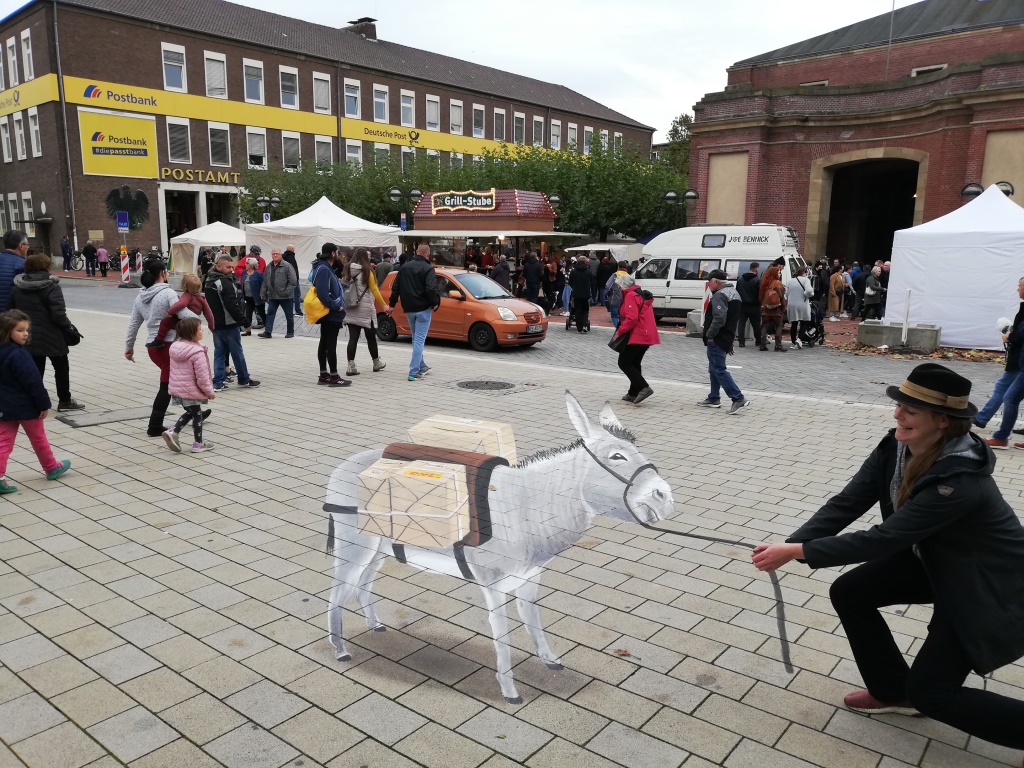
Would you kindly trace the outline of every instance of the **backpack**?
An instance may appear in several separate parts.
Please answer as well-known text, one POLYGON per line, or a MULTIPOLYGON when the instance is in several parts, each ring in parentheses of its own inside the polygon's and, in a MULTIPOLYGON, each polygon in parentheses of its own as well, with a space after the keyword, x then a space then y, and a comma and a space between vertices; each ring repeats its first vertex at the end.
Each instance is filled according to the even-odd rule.
POLYGON ((763 305, 763 309, 773 311, 782 308, 782 300, 774 286, 767 291, 763 305))

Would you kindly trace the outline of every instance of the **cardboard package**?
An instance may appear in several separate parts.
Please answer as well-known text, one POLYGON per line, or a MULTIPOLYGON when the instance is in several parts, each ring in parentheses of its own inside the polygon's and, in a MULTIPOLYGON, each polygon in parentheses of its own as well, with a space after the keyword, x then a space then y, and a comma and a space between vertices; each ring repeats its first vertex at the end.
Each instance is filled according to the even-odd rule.
POLYGON ((446 548, 463 539, 470 531, 469 502, 465 468, 459 465, 422 461, 404 462, 382 458, 359 474, 358 524, 361 533, 381 536, 406 545, 433 548, 446 548))
POLYGON ((424 420, 409 429, 410 441, 417 444, 429 445, 503 457, 511 464, 515 464, 517 460, 514 434, 511 425, 499 422, 476 420, 444 415, 435 415, 424 420))

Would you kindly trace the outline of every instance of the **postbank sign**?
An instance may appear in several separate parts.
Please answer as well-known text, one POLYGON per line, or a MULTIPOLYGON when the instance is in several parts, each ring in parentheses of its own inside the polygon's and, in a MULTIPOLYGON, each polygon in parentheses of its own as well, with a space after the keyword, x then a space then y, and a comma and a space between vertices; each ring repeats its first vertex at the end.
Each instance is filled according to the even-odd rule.
POLYGON ((495 188, 485 191, 476 191, 472 190, 440 192, 431 194, 431 203, 432 215, 442 211, 493 211, 496 207, 496 192, 495 188))
POLYGON ((84 174, 153 179, 157 177, 158 167, 155 118, 151 116, 91 109, 79 107, 78 112, 80 139, 84 174))

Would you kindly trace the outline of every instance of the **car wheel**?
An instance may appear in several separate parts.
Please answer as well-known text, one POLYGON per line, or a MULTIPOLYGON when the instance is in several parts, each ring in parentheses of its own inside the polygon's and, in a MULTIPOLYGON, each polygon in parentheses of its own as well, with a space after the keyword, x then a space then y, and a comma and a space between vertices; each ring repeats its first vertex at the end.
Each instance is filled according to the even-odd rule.
POLYGON ((392 317, 385 315, 378 316, 377 338, 383 341, 392 342, 396 340, 398 336, 396 323, 392 317))
POLYGON ((492 351, 497 345, 497 340, 495 332, 490 326, 485 323, 479 323, 471 327, 469 334, 469 343, 474 350, 484 352, 492 351))

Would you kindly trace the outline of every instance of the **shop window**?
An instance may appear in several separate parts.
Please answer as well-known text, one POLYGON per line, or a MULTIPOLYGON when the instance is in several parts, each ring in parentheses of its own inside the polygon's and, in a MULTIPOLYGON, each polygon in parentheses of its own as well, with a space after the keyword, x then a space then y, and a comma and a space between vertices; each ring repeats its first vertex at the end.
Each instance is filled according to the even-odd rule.
POLYGON ((485 138, 485 108, 483 105, 473 104, 473 136, 477 138, 485 138))
POLYGON ((389 91, 388 87, 375 84, 373 87, 374 113, 374 121, 385 123, 389 122, 389 91))
POLYGON ((360 115, 361 111, 360 106, 360 82, 355 80, 344 79, 345 105, 345 116, 349 118, 360 119, 360 115))
POLYGON ((21 112, 16 112, 13 117, 13 121, 15 138, 15 144, 18 160, 24 160, 27 156, 23 118, 21 112))
POLYGON ((7 115, 0 118, 0 143, 2 143, 3 161, 6 163, 12 162, 11 139, 7 115))
POLYGON ((266 134, 265 129, 261 128, 248 127, 246 130, 248 163, 251 168, 264 169, 267 167, 266 141, 266 134))
POLYGON ((243 59, 244 87, 244 93, 245 101, 249 103, 264 104, 263 66, 262 62, 248 59, 243 59))
POLYGON ((440 131, 440 103, 437 96, 426 96, 426 130, 440 131))
POLYGON ((280 104, 282 108, 293 109, 299 109, 298 86, 298 70, 291 67, 279 66, 280 93, 280 104))
POLYGON ((187 164, 191 163, 189 119, 167 116, 166 121, 167 125, 168 157, 170 162, 187 164))
POLYGON ((37 107, 32 107, 27 110, 29 129, 29 134, 32 150, 32 157, 38 157, 42 155, 41 136, 37 107))
POLYGON ((567 123, 566 144, 566 148, 574 151, 578 149, 577 129, 577 125, 572 123, 567 123))
POLYGON ((329 136, 315 136, 314 140, 315 154, 315 161, 318 168, 330 167, 333 163, 333 138, 329 136))
POLYGON ((19 207, 18 196, 14 193, 10 193, 8 196, 8 204, 10 220, 10 227, 13 229, 21 229, 23 225, 19 207))
POLYGON ((542 147, 544 144, 545 136, 544 119, 536 116, 533 119, 533 145, 536 147, 542 147))
POLYGON ((8 67, 8 72, 9 86, 12 87, 19 85, 17 65, 17 55, 15 37, 9 37, 6 44, 8 67))
POLYGON ((450 100, 450 133, 454 135, 461 135, 463 132, 463 106, 461 101, 450 100))
POLYGON ((585 125, 583 133, 583 155, 589 155, 590 153, 593 142, 593 128, 585 125))
POLYGON ((204 55, 207 97, 223 99, 227 99, 227 73, 226 56, 220 53, 205 51, 204 55))
POLYGON ((374 143, 374 161, 378 164, 386 164, 390 162, 391 152, 390 144, 374 143))
POLYGON ((185 59, 185 50, 183 46, 167 43, 161 43, 163 70, 164 89, 169 91, 182 92, 187 92, 186 66, 185 59))
POLYGON ((282 159, 284 170, 299 170, 301 159, 300 134, 294 132, 282 131, 282 159))
POLYGON ((400 125, 408 127, 415 127, 415 97, 414 92, 402 90, 400 93, 400 125))
POLYGON ((230 139, 230 128, 228 124, 212 122, 208 124, 209 135, 210 157, 211 165, 218 166, 231 166, 230 139))
POLYGON ((525 144, 525 114, 519 113, 514 113, 513 132, 513 143, 520 145, 525 144))
POLYGON ((361 167, 362 163, 362 141, 346 141, 346 162, 354 164, 361 167))
POLYGON ((331 80, 329 74, 318 73, 313 72, 313 106, 314 112, 322 114, 331 114, 331 80))
POLYGON ((21 33, 22 53, 22 63, 25 82, 27 82, 34 79, 34 65, 31 41, 30 30, 25 30, 21 33))
POLYGON ((450 166, 457 169, 462 168, 464 162, 464 158, 462 153, 458 153, 452 152, 450 155, 450 166))
POLYGON ((493 140, 500 142, 506 141, 505 110, 496 108, 494 110, 494 117, 493 140))
POLYGON ((36 231, 34 217, 34 209, 31 192, 22 192, 23 230, 30 237, 35 237, 36 231))
POLYGON ((555 150, 561 149, 561 125, 560 121, 552 121, 550 128, 550 147, 555 150))

